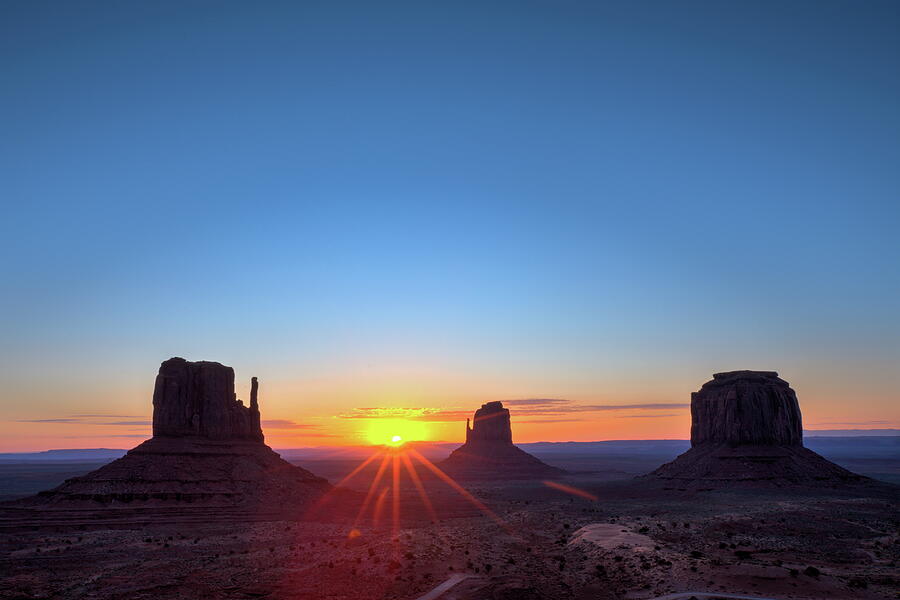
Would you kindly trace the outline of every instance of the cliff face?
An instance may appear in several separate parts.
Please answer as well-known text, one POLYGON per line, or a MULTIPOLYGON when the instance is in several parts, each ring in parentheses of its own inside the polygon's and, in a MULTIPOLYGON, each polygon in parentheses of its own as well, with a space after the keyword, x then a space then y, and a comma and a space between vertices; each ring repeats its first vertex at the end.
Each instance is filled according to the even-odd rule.
POLYGON ((234 396, 234 370, 217 362, 198 361, 190 362, 180 358, 172 358, 162 363, 156 378, 153 396, 153 435, 164 437, 197 436, 213 440, 243 440, 263 442, 264 438, 261 428, 257 396, 259 387, 256 378, 252 378, 250 406, 246 406, 234 396))
POLYGON ((474 413, 474 424, 471 428, 467 420, 466 444, 479 444, 483 443, 492 444, 512 445, 512 437, 509 410, 503 407, 502 402, 497 401, 484 404, 474 413))
POLYGON ((693 447, 710 443, 725 443, 733 446, 745 444, 787 446, 802 446, 802 426, 800 409, 796 395, 787 382, 779 378, 777 372, 755 371, 735 371, 715 374, 712 380, 704 384, 700 390, 691 395, 691 412, 692 416, 691 441, 693 447))

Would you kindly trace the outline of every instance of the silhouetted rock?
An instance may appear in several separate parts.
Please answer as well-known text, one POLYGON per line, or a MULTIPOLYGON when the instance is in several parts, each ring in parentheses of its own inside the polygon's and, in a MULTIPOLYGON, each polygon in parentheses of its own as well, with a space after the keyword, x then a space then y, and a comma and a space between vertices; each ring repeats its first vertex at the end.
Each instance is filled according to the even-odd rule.
POLYGON ((470 422, 467 418, 466 444, 478 444, 482 443, 512 445, 512 436, 509 410, 503 407, 502 402, 495 401, 484 404, 474 414, 474 427, 470 427, 470 422))
POLYGON ((251 386, 251 406, 247 407, 237 399, 234 390, 234 370, 216 362, 189 362, 182 358, 172 358, 162 363, 157 376, 153 396, 153 435, 169 437, 199 436, 214 440, 252 440, 262 442, 264 438, 260 425, 259 407, 256 401, 257 385, 254 377, 251 386))
POLYGON ((257 512, 291 510, 301 506, 331 489, 327 481, 285 461, 263 442, 258 401, 258 380, 252 377, 249 408, 235 398, 233 369, 215 362, 189 362, 179 357, 162 362, 156 381, 153 397, 153 437, 129 451, 125 456, 83 476, 68 480, 59 487, 22 502, 27 504, 130 506, 164 506, 191 504, 195 507, 243 507, 257 512))
POLYGON ((691 449, 651 473, 648 477, 669 481, 673 486, 708 487, 734 483, 785 485, 817 483, 834 484, 865 480, 803 447, 801 413, 796 395, 787 382, 779 378, 777 372, 761 371, 734 371, 715 374, 713 379, 691 395, 691 449))
POLYGON ((789 446, 802 446, 802 434, 801 415, 796 395, 787 382, 779 378, 777 372, 757 371, 735 371, 716 374, 697 392, 692 393, 691 400, 692 425, 691 432, 692 447, 707 443, 726 443, 732 445, 751 444, 789 446))
POLYGON ((472 424, 467 419, 466 432, 466 443, 452 452, 439 466, 451 476, 461 479, 516 479, 549 478, 560 476, 564 471, 546 464, 513 444, 509 410, 503 407, 502 402, 495 401, 484 404, 475 413, 472 424))

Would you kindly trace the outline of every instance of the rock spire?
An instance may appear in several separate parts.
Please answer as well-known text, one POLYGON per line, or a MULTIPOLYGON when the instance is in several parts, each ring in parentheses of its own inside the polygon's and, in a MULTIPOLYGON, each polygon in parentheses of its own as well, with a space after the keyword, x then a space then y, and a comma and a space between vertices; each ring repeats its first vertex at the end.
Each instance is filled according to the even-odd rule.
POLYGON ((454 477, 462 479, 514 479, 549 478, 561 476, 565 471, 546 464, 513 444, 509 409, 503 407, 501 401, 484 403, 475 413, 471 423, 467 418, 466 431, 466 443, 455 451, 439 466, 454 477))

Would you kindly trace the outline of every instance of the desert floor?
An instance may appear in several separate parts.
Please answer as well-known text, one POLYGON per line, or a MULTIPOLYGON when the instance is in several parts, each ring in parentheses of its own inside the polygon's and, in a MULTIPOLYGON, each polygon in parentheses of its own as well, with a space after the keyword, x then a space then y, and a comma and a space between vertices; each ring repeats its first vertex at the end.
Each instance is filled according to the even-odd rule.
POLYGON ((163 598, 380 599, 416 600, 452 576, 468 575, 440 597, 450 599, 650 598, 680 591, 738 593, 782 599, 897 598, 900 520, 898 487, 878 485, 854 490, 786 490, 678 491, 634 480, 606 480, 583 473, 561 480, 567 490, 537 482, 462 482, 482 506, 437 479, 425 479, 424 488, 438 518, 434 523, 414 484, 403 480, 396 504, 389 493, 374 492, 365 513, 359 515, 369 484, 364 476, 314 509, 286 506, 282 516, 212 507, 124 508, 113 517, 107 508, 87 506, 60 516, 0 510, 0 598, 159 599, 163 598))

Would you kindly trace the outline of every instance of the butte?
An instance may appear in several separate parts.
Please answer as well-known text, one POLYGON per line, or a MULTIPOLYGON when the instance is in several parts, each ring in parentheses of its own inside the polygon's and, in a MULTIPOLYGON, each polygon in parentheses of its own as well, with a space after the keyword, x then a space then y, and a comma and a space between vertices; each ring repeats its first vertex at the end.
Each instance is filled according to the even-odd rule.
POLYGON ((548 465, 513 444, 509 409, 504 408, 500 400, 484 404, 475 412, 472 426, 467 419, 465 444, 452 452, 450 456, 439 464, 440 468, 453 477, 459 479, 537 479, 558 477, 564 474, 563 470, 548 465))
POLYGON ((255 377, 251 380, 250 404, 246 407, 234 394, 234 370, 217 362, 190 362, 180 358, 172 358, 162 363, 155 381, 153 396, 153 437, 132 449, 124 456, 88 474, 68 480, 58 487, 22 501, 22 505, 49 510, 104 509, 104 517, 112 518, 118 508, 122 514, 145 514, 147 509, 185 516, 191 514, 198 518, 247 513, 249 519, 275 512, 294 511, 320 497, 332 488, 327 481, 285 461, 264 442, 258 400, 258 383, 255 377))
POLYGON ((868 481, 868 479, 848 471, 803 446, 801 413, 795 392, 776 372, 743 370, 713 374, 713 379, 691 394, 691 448, 671 462, 663 465, 644 477, 649 480, 660 480, 676 488, 711 488, 739 485, 760 485, 778 487, 802 485, 829 486, 868 481))

